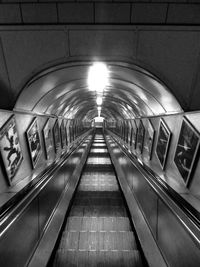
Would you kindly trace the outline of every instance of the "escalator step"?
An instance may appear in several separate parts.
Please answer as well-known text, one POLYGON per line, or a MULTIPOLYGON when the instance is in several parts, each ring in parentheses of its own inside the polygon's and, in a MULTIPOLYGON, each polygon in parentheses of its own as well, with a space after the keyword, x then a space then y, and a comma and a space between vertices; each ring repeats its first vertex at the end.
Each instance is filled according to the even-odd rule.
POLYGON ((120 206, 87 206, 89 207, 79 205, 77 206, 73 206, 71 210, 69 215, 72 216, 79 216, 98 217, 115 217, 113 216, 122 217, 127 217, 127 215, 126 210, 124 206, 118 207, 120 206))
POLYGON ((94 267, 125 267, 123 266, 130 267, 143 267, 142 262, 140 254, 138 250, 130 251, 67 251, 59 250, 55 261, 54 267, 82 267, 84 266, 89 267, 87 266, 94 267))
POLYGON ((69 217, 67 222, 66 229, 68 231, 131 231, 131 228, 129 220, 127 217, 69 217))

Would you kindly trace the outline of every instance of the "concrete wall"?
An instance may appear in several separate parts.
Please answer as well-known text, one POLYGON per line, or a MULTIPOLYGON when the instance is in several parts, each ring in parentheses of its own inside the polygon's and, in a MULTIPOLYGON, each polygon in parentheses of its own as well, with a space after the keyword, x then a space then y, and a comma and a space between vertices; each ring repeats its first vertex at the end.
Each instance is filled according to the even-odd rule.
POLYGON ((149 1, 151 0, 134 1, 129 0, 127 1, 117 0, 113 1, 107 0, 100 4, 98 0, 90 1, 72 1, 68 2, 67 0, 58 1, 48 0, 44 1, 29 0, 25 2, 21 0, 4 0, 0 7, 0 24, 35 24, 42 23, 47 24, 56 23, 85 24, 83 23, 94 24, 104 23, 121 24, 143 24, 147 23, 156 24, 199 24, 200 20, 199 16, 200 6, 198 0, 190 0, 189 3, 185 0, 165 1, 159 0, 149 1))

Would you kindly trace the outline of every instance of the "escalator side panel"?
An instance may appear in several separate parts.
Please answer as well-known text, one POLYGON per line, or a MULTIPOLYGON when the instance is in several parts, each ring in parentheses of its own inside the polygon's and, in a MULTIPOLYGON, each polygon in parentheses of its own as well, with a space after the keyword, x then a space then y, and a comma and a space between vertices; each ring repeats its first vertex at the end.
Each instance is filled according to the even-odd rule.
POLYGON ((56 179, 52 179, 41 192, 38 197, 39 207, 39 226, 40 232, 41 234, 43 230, 46 225, 47 222, 52 213, 52 212, 62 193, 65 186, 65 183, 64 176, 62 173, 62 167, 56 174, 56 179))
POLYGON ((173 213, 163 202, 164 201, 159 200, 158 205, 158 212, 159 210, 158 219, 158 243, 164 252, 171 266, 182 267, 195 266, 200 266, 200 249, 196 245, 194 241, 180 224, 176 217, 173 213))
POLYGON ((6 234, 1 237, 0 244, 0 266, 14 266, 18 267, 25 266, 28 258, 29 258, 32 251, 36 244, 39 240, 39 236, 38 213, 38 199, 35 199, 23 213, 23 218, 18 218, 16 222, 10 227, 6 234))

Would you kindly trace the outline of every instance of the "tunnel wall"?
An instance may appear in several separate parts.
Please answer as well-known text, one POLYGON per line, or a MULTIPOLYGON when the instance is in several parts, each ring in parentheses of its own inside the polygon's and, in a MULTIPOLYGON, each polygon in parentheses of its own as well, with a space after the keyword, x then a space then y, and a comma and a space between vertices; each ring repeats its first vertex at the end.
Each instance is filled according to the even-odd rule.
POLYGON ((53 226, 53 233, 51 229, 49 242, 46 243, 45 252, 42 259, 47 262, 51 254, 56 241, 66 213, 83 168, 92 141, 91 128, 76 120, 67 120, 63 118, 59 118, 22 112, 13 112, 2 110, 0 112, 0 148, 1 152, 0 173, 0 246, 1 255, 0 260, 0 265, 5 266, 24 266, 29 262, 42 239, 48 232, 49 227, 53 226), (39 147, 34 147, 33 144, 29 145, 27 135, 27 131, 33 135, 33 131, 30 130, 36 121, 37 121, 40 144, 40 152, 35 164, 33 163, 29 147, 35 152, 39 147), (13 147, 19 149, 17 139, 18 137, 21 149, 22 161, 16 169, 14 177, 9 179, 11 172, 8 171, 17 158, 17 153, 13 153, 10 158, 11 164, 9 167, 8 160, 9 150, 4 150, 5 147, 9 148, 13 147), (49 122, 48 128, 52 134, 52 147, 46 155, 47 146, 43 135, 43 131, 47 124, 49 122), (58 139, 54 136, 55 126, 58 121, 57 135, 58 139), (18 136, 17 138, 13 124, 13 117, 18 136), (14 136, 14 146, 12 143, 10 136, 14 136), (6 155, 5 159, 3 159, 4 152, 6 155), (7 165, 7 171, 4 169, 7 165))
POLYGON ((195 158, 195 162, 193 166, 192 171, 186 184, 178 169, 174 161, 175 153, 181 129, 183 118, 195 129, 197 133, 197 137, 199 138, 200 126, 199 120, 200 116, 200 112, 191 112, 187 113, 177 114, 172 115, 160 116, 145 118, 141 119, 145 129, 145 135, 144 137, 142 153, 137 143, 137 138, 136 136, 136 147, 134 143, 135 140, 132 140, 132 144, 130 147, 130 131, 131 127, 135 128, 135 122, 138 129, 140 121, 138 118, 134 121, 127 121, 127 126, 122 123, 120 127, 115 128, 116 125, 110 124, 111 128, 117 135, 122 137, 121 142, 131 154, 135 156, 136 159, 142 162, 147 166, 160 178, 168 185, 179 194, 187 201, 196 209, 200 212, 200 181, 199 176, 200 172, 199 149, 198 150, 195 158), (159 131, 159 127, 161 118, 171 133, 171 137, 170 140, 164 168, 162 166, 159 160, 156 152, 156 148, 158 139, 159 131), (148 144, 148 135, 149 119, 151 123, 155 132, 152 150, 152 155, 149 161, 148 144))
POLYGON ((35 190, 26 196, 20 204, 16 206, 14 210, 9 213, 0 225, 0 249, 1 253, 0 262, 1 266, 25 266, 29 265, 29 261, 32 261, 33 266, 46 266, 56 242, 72 197, 78 182, 90 148, 92 137, 91 135, 83 141, 77 149, 73 151, 69 158, 65 159, 53 173, 47 176, 41 184, 35 188, 35 190), (42 242, 42 248, 40 247, 42 242))
POLYGON ((199 249, 200 232, 198 227, 193 224, 190 217, 184 213, 182 209, 173 201, 159 185, 159 183, 152 179, 150 174, 144 170, 142 163, 137 161, 136 157, 129 158, 125 152, 127 149, 122 142, 120 143, 118 137, 109 131, 106 131, 106 139, 111 157, 115 167, 118 179, 120 183, 124 194, 126 198, 137 233, 143 249, 149 259, 149 250, 148 245, 151 245, 148 238, 145 239, 145 231, 143 225, 143 220, 135 214, 137 211, 137 207, 139 207, 140 211, 154 238, 168 266, 185 267, 190 266, 197 266, 200 264, 199 249))
MULTIPOLYGON (((78 139, 88 128, 84 128, 82 124, 74 121, 50 116, 38 115, 22 112, 12 112, 4 110, 0 110, 0 146, 1 150, 0 167, 0 209, 20 191, 39 177, 43 173, 45 169, 49 168, 53 163, 58 161, 75 146, 78 139), (9 167, 9 150, 11 145, 6 137, 6 133, 9 128, 9 123, 14 119, 21 149, 21 156, 23 159, 18 161, 17 165, 14 165, 14 161, 17 157, 15 151, 10 157, 11 163, 9 167), (36 118, 41 149, 33 149, 32 153, 38 152, 38 156, 34 159, 32 164, 32 159, 27 138, 27 132, 36 118), (49 128, 51 134, 50 139, 51 144, 49 148, 48 157, 47 159, 46 149, 43 132, 46 123, 49 123, 49 128), (56 121, 58 122, 59 128, 58 127, 59 138, 57 144, 55 144, 55 139, 53 134, 56 121), (62 121, 64 124, 63 143, 61 140, 61 127, 62 121), (11 173, 11 166, 14 167, 14 177, 11 173), (3 149, 7 147, 7 152, 3 149), (54 150, 56 146, 58 150, 54 150)), ((14 133, 10 130, 9 137, 14 133)), ((14 144, 12 148, 16 148, 16 144, 14 144)), ((15 141, 16 143, 17 136, 15 136, 15 141)))
MULTIPOLYGON (((155 130, 155 138, 153 146, 152 160, 148 161, 147 156, 147 150, 145 149, 142 158, 145 164, 146 164, 154 171, 169 185, 183 197, 187 200, 191 201, 195 206, 200 212, 200 181, 199 176, 200 170, 199 149, 196 156, 196 161, 194 165, 193 171, 190 176, 186 187, 184 180, 182 177, 175 164, 174 159, 180 132, 181 130, 181 126, 184 116, 188 121, 197 131, 199 137, 200 129, 200 112, 195 112, 193 113, 188 113, 177 115, 171 115, 163 117, 166 124, 171 132, 171 139, 167 156, 166 163, 164 170, 162 169, 157 156, 155 152, 158 138, 158 132, 159 124, 161 117, 153 118, 152 117, 151 121, 155 130)), ((144 126, 148 122, 144 118, 144 126)))

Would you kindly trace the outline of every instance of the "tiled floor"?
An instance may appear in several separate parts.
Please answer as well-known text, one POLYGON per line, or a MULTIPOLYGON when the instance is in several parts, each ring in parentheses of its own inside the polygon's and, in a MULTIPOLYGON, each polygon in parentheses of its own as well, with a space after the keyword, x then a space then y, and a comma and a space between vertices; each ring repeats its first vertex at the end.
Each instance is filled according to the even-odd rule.
POLYGON ((134 234, 133 234, 122 196, 120 192, 108 152, 102 135, 96 135, 77 191, 73 203, 55 258, 53 267, 76 266, 116 266, 114 267, 123 266, 143 266, 141 256, 137 246, 134 234))

